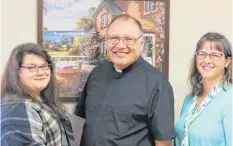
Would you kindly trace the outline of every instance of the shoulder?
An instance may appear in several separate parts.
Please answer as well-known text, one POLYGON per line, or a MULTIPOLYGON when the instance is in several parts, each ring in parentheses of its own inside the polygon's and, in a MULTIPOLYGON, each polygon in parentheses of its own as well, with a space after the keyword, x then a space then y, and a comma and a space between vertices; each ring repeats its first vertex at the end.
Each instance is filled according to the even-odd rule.
POLYGON ((38 107, 34 106, 33 102, 30 100, 26 99, 24 100, 13 100, 5 101, 1 103, 1 114, 4 115, 8 115, 14 113, 24 113, 29 111, 27 110, 32 110, 37 108, 38 107))
POLYGON ((223 88, 222 89, 218 94, 217 94, 215 98, 216 98, 216 102, 219 104, 221 103, 225 108, 227 105, 231 106, 232 104, 232 86, 228 86, 223 88))
POLYGON ((101 62, 96 66, 95 66, 91 72, 94 73, 98 72, 100 70, 106 70, 108 66, 109 67, 111 64, 111 62, 107 60, 105 60, 101 62))
POLYGON ((93 79, 96 79, 103 78, 109 75, 110 70, 112 67, 112 65, 110 61, 106 60, 104 60, 104 61, 100 63, 92 69, 92 70, 88 76, 88 78, 87 82, 88 82, 93 79))
POLYGON ((232 85, 230 85, 228 86, 223 88, 222 92, 223 96, 225 96, 229 98, 229 99, 233 99, 231 98, 232 96, 231 97, 232 94, 232 85))
POLYGON ((194 97, 189 94, 185 96, 182 108, 181 114, 187 110, 188 108, 192 103, 194 97))
POLYGON ((2 118, 12 117, 25 118, 40 118, 42 114, 47 115, 47 114, 43 113, 47 110, 43 110, 43 109, 40 104, 37 103, 30 99, 26 99, 24 100, 11 100, 4 102, 1 103, 1 110, 2 118))
POLYGON ((146 72, 144 73, 151 75, 153 77, 160 77, 164 78, 163 74, 160 72, 162 71, 160 71, 156 68, 147 62, 142 58, 140 56, 139 60, 140 58, 139 67, 140 67, 146 72))
POLYGON ((111 65, 110 61, 106 60, 105 60, 101 62, 92 69, 92 71, 91 71, 89 76, 100 72, 101 71, 102 72, 108 68, 106 67, 111 65))
POLYGON ((147 62, 142 58, 140 56, 140 60, 139 67, 144 75, 144 76, 156 86, 164 86, 171 87, 171 84, 170 83, 165 77, 162 73, 161 71, 160 71, 156 68, 147 62))
POLYGON ((225 112, 226 111, 232 111, 232 86, 232 85, 225 88, 223 90, 222 89, 220 93, 216 95, 217 100, 216 101, 216 106, 219 106, 217 105, 221 106, 221 108, 220 106, 221 110, 225 112))
POLYGON ((188 104, 193 101, 193 99, 194 97, 189 94, 185 96, 184 100, 184 104, 188 104))
POLYGON ((12 101, 2 102, 1 105, 1 122, 2 126, 7 127, 11 126, 19 128, 28 127, 29 124, 36 123, 32 121, 36 121, 37 124, 36 125, 40 127, 43 125, 39 123, 43 122, 41 116, 36 108, 36 105, 29 100, 21 100, 19 101, 12 101))
POLYGON ((16 110, 16 111, 20 110, 24 110, 26 109, 28 100, 7 100, 9 101, 5 101, 1 102, 1 107, 3 115, 4 113, 8 113, 13 111, 11 110, 16 110))

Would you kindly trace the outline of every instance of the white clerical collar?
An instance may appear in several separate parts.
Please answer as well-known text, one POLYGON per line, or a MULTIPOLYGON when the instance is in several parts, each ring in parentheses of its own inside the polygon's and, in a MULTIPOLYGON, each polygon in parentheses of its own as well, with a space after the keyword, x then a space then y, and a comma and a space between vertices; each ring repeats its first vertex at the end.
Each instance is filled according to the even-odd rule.
POLYGON ((114 66, 114 67, 117 73, 118 72, 122 72, 122 70, 117 68, 114 66))

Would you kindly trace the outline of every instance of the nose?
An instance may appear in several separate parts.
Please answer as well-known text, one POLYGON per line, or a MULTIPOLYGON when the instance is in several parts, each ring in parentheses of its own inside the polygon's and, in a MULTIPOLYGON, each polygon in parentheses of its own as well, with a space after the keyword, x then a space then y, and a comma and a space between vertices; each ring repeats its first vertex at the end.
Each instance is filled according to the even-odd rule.
POLYGON ((44 69, 43 71, 41 67, 39 67, 37 73, 37 75, 43 75, 44 73, 44 69))
POLYGON ((210 55, 207 55, 204 59, 203 61, 206 62, 211 62, 210 55))
POLYGON ((116 45, 117 48, 126 48, 126 46, 123 40, 121 38, 118 43, 116 45))

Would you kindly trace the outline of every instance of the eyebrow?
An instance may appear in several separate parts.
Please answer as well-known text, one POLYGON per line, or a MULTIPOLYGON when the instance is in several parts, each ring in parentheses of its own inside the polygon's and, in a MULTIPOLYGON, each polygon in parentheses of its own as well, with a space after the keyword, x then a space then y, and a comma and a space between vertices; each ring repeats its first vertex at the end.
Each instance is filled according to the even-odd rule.
MULTIPOLYGON (((125 35, 121 37, 125 38, 135 38, 137 37, 127 35, 125 35)), ((110 37, 120 37, 122 36, 114 35, 110 35, 110 37)))
POLYGON ((23 64, 25 65, 29 65, 40 66, 47 65, 49 63, 45 63, 40 65, 34 63, 31 63, 27 64, 23 64))
POLYGON ((221 52, 213 52, 209 53, 202 51, 198 51, 206 54, 224 54, 221 52))
POLYGON ((132 38, 137 38, 133 36, 126 35, 126 36, 123 37, 132 38))

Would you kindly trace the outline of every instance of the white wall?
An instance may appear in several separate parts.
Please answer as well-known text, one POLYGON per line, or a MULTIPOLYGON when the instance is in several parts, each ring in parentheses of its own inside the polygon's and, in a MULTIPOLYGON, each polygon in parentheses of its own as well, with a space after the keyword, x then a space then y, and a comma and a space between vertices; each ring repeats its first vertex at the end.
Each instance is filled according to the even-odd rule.
MULTIPOLYGON (((3 71, 8 58, 10 54, 12 49, 17 45, 21 43, 29 42, 33 42, 36 43, 37 41, 37 0, 1 0, 1 23, 2 29, 0 34, 1 34, 2 41, 0 42, 1 50, 1 75, 3 71)), ((73 112, 73 107, 74 109, 75 104, 65 104, 68 109, 69 112, 73 112)))
MULTIPOLYGON (((0 34, 2 34, 2 10, 1 12, 2 6, 2 1, 0 1, 0 34)), ((2 48, 1 48, 0 48, 0 53, 1 54, 0 57, 1 62, 2 62, 2 51, 3 53, 2 48)), ((2 35, 0 35, 0 47, 1 47, 2 42, 2 35)), ((2 70, 2 66, 1 68, 2 64, 2 63, 0 63, 0 70, 2 70)), ((1 74, 3 72, 1 71, 0 71, 1 74)), ((1 76, 0 78, 1 80, 1 76)))
MULTIPOLYGON (((176 120, 180 112, 182 102, 185 95, 188 91, 187 82, 188 69, 189 65, 189 61, 194 51, 195 45, 198 40, 202 35, 208 31, 215 31, 225 34, 231 41, 232 37, 232 5, 231 0, 187 0, 170 0, 170 48, 169 71, 169 79, 174 89, 176 104, 176 120)), ((1 49, 1 69, 6 63, 6 61, 13 47, 20 43, 25 42, 36 42, 37 33, 36 14, 36 0, 1 0, 2 4, 1 5, 1 33, 2 38, 0 43, 1 49)), ((74 104, 66 104, 70 112, 73 111, 74 104)))
POLYGON ((209 31, 219 32, 225 35, 232 43, 232 4, 231 0, 176 0, 170 0, 170 34, 170 38, 169 69, 169 79, 174 89, 175 96, 175 100, 176 118, 177 119, 180 113, 182 103, 185 96, 188 92, 187 79, 189 71, 190 62, 191 58, 194 53, 196 44, 202 35, 209 31))
POLYGON ((2 27, 1 38, 2 36, 1 48, 2 52, 1 53, 1 62, 2 60, 1 66, 2 64, 1 70, 4 66, 7 61, 7 60, 12 49, 17 45, 24 42, 36 42, 37 39, 36 30, 37 25, 36 20, 37 19, 36 14, 36 0, 1 0, 2 5, 1 6, 1 17, 2 21, 1 23, 2 27))

